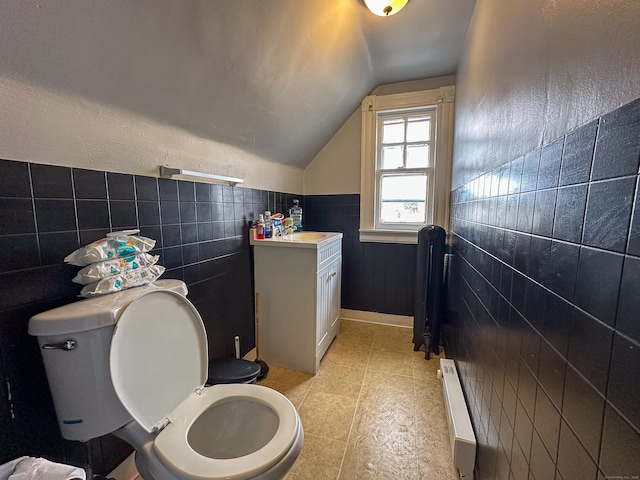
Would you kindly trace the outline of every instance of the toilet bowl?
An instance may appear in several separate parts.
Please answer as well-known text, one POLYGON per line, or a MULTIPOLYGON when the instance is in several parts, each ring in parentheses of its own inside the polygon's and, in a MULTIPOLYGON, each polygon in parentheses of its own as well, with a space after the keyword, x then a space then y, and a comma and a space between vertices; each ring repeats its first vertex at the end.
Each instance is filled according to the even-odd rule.
POLYGON ((208 387, 204 389, 201 396, 188 399, 176 410, 174 421, 157 434, 145 432, 135 421, 112 433, 136 447, 136 465, 143 478, 159 480, 202 479, 244 479, 277 480, 283 478, 295 461, 301 449, 304 435, 299 417, 290 411, 292 407, 285 397, 266 387, 239 384, 208 387))
MULTIPOLYGON (((301 449, 304 433, 297 411, 284 395, 262 386, 247 384, 228 384, 206 387, 208 361, 207 338, 202 319, 193 305, 176 289, 153 288, 138 295, 133 294, 94 305, 79 305, 84 315, 97 309, 117 309, 115 325, 109 325, 104 314, 100 316, 98 330, 111 329, 96 336, 92 323, 88 326, 73 315, 73 304, 33 317, 29 327, 30 333, 39 337, 45 363, 50 384, 63 381, 65 388, 51 388, 63 435, 67 439, 86 440, 103 434, 107 422, 107 430, 131 444, 136 451, 136 466, 145 480, 281 479, 294 463, 301 449), (97 371, 96 378, 106 377, 99 369, 107 367, 113 392, 128 415, 109 415, 114 420, 100 418, 100 409, 69 409, 70 395, 77 401, 79 390, 93 387, 93 379, 84 382, 73 373, 73 364, 91 362, 97 363, 89 369, 97 371), (95 354, 97 337, 100 344, 110 340, 107 358, 95 354), (73 319, 74 328, 52 326, 51 322, 57 319, 64 323, 60 316, 73 319), (59 345, 69 345, 68 340, 73 340, 74 348, 50 348, 59 345), (77 391, 68 383, 78 380, 77 391)), ((101 384, 98 389, 105 392, 107 386, 101 384)), ((78 371, 87 372, 85 364, 78 371)))

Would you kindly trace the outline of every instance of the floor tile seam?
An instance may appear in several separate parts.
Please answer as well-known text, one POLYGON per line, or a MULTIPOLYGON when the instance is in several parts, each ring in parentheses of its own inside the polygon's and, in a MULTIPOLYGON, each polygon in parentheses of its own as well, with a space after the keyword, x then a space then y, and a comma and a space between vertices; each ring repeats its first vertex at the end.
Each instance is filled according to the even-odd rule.
POLYGON ((365 376, 366 378, 366 374, 369 367, 371 356, 373 349, 372 345, 368 350, 367 357, 365 364, 365 376))
POLYGON ((297 409, 298 413, 301 410, 307 397, 310 390, 309 388, 304 394, 302 400, 301 400, 299 405, 297 409))
MULTIPOLYGON (((372 349, 373 345, 373 341, 369 344, 365 344, 365 342, 359 341, 354 341, 352 342, 348 339, 343 339, 340 343, 344 344, 345 347, 362 347, 363 350, 369 351, 372 349)), ((340 339, 339 335, 336 339, 340 339)), ((333 341, 332 343, 329 348, 333 345, 333 341)))
POLYGON ((333 442, 337 442, 342 443, 345 445, 344 450, 346 450, 347 442, 347 440, 343 440, 334 438, 324 435, 320 435, 316 433, 309 433, 305 432, 305 436, 307 436, 319 438, 332 441, 333 442))
MULTIPOLYGON (((283 382, 274 381, 272 380, 271 382, 273 386, 269 385, 262 385, 277 391, 280 391, 275 388, 275 386, 282 387, 282 390, 288 390, 296 388, 300 386, 300 383, 296 384, 291 384, 283 382)), ((315 376, 310 379, 311 383, 302 396, 302 401, 301 399, 299 406, 295 408, 299 412, 310 390, 314 380, 315 380, 315 376)), ((287 395, 283 393, 283 395, 287 395)))
POLYGON ((403 354, 404 355, 409 355, 413 353, 414 352, 408 352, 402 351, 398 349, 393 349, 378 347, 372 347, 372 351, 374 350, 387 352, 403 354))
POLYGON ((339 393, 338 393, 331 391, 317 390, 313 391, 310 389, 305 397, 310 393, 317 394, 325 394, 327 395, 341 397, 341 401, 344 402, 346 398, 347 401, 354 400, 356 401, 356 405, 360 395, 360 390, 357 395, 350 395, 339 393))
POLYGON ((417 397, 415 381, 412 381, 412 404, 411 413, 412 421, 410 427, 411 430, 413 430, 413 438, 416 450, 418 447, 419 443, 417 427, 418 423, 417 421, 418 399, 417 397))
MULTIPOLYGON (((335 360, 332 360, 332 363, 329 365, 332 367, 348 367, 363 371, 364 372, 366 368, 364 365, 360 366, 356 366, 352 365, 352 364, 339 362, 335 360)), ((320 373, 320 369, 319 371, 318 373, 320 373)))
MULTIPOLYGON (((418 387, 415 380, 413 384, 414 388, 414 410, 413 408, 414 419, 413 417, 415 429, 414 431, 415 437, 415 442, 417 447, 420 443, 420 434, 418 426, 421 425, 421 420, 419 417, 424 413, 426 413, 422 411, 422 403, 418 401, 418 390, 417 392, 418 387)), ((419 474, 419 467, 418 472, 419 474)))
POLYGON ((329 370, 333 368, 342 367, 346 367, 352 370, 364 370, 365 368, 364 366, 360 366, 352 364, 348 364, 338 363, 335 361, 329 364, 321 364, 321 365, 317 373, 313 376, 313 380, 322 372, 325 370, 329 370))
POLYGON ((385 373, 393 375, 396 375, 413 379, 413 373, 409 375, 396 372, 390 372, 386 370, 381 370, 374 367, 371 367, 367 369, 373 371, 371 372, 385 373))
POLYGON ((325 436, 326 435, 321 435, 313 433, 306 433, 305 431, 305 436, 320 438, 334 442, 344 443, 346 446, 346 441, 344 440, 340 440, 325 436))
MULTIPOLYGON (((284 388, 289 389, 297 388, 301 386, 303 382, 297 383, 282 382, 275 380, 270 380, 271 384, 277 385, 284 388)), ((307 390, 313 385, 315 378, 315 376, 311 378, 304 381, 311 381, 307 390)))
MULTIPOLYGON (((309 390, 308 394, 309 393, 318 394, 322 394, 335 395, 346 398, 347 399, 354 400, 358 401, 357 400, 359 397, 360 393, 351 395, 340 393, 336 393, 335 391, 319 390, 309 390)), ((306 395, 305 398, 306 400, 306 395)))
POLYGON ((325 368, 330 371, 323 375, 329 378, 333 378, 334 376, 330 370, 331 369, 337 369, 335 370, 344 369, 349 370, 358 374, 362 374, 363 381, 366 374, 366 366, 361 366, 346 364, 338 363, 334 363, 334 364, 321 367, 317 374, 313 378, 313 382, 309 387, 310 391, 316 383, 316 379, 325 368))
POLYGON ((416 374, 414 371, 413 379, 416 383, 420 383, 424 385, 432 386, 434 385, 438 385, 438 379, 434 377, 437 375, 434 372, 433 377, 434 378, 428 378, 432 376, 430 375, 425 375, 424 373, 420 373, 416 374))
MULTIPOLYGON (((361 397, 364 384, 364 379, 366 375, 369 360, 371 353, 373 341, 367 348, 367 358, 363 368, 364 372, 362 378, 362 382, 359 389, 358 394, 356 398, 356 404, 354 409, 349 427, 349 430, 345 442, 345 448, 344 448, 337 477, 338 478, 340 477, 345 458, 349 440, 350 440, 353 428, 354 423, 360 402, 361 397)), ((308 390, 305 395, 305 400, 313 385, 313 383, 308 390)), ((360 371, 360 367, 353 367, 356 368, 360 371)), ((312 379, 315 381, 316 376, 312 379)), ((343 366, 349 366, 348 364, 343 366)))
MULTIPOLYGON (((358 408, 360 408, 361 404, 365 404, 365 409, 369 404, 368 402, 360 400, 360 397, 357 405, 356 412, 357 414, 358 412, 358 408)), ((401 376, 403 376, 398 374, 389 372, 372 369, 371 371, 373 372, 382 373, 389 375, 397 375, 401 376)), ((362 396, 362 394, 365 384, 364 380, 363 383, 361 387, 360 396, 362 396)), ((415 391, 415 388, 414 383, 416 383, 412 381, 412 390, 415 391)), ((413 401, 415 407, 415 392, 411 394, 414 396, 413 401)), ((402 377, 411 378, 413 377, 404 376, 402 377)), ((366 372, 365 374, 365 379, 366 377, 366 372)))
MULTIPOLYGON (((357 399, 359 399, 361 394, 362 388, 364 384, 364 380, 366 376, 367 367, 369 362, 369 358, 371 353, 370 348, 368 353, 367 351, 367 359, 363 367, 355 366, 348 364, 337 363, 338 366, 343 367, 347 367, 358 370, 363 370, 362 381, 359 392, 358 391, 357 399)), ((316 379, 318 375, 323 368, 327 368, 327 365, 321 365, 320 369, 319 369, 318 373, 313 376, 311 385, 305 394, 305 399, 308 394, 312 389, 316 379)), ((347 397, 353 398, 351 395, 347 397)), ((327 393, 332 393, 330 392, 324 392, 327 393)), ((329 351, 326 352, 329 353, 329 351)))
MULTIPOLYGON (((315 374, 310 380, 310 383, 308 387, 304 393, 301 402, 300 400, 300 405, 298 409, 298 412, 303 405, 312 387, 315 382, 316 376, 315 374)), ((300 385, 295 385, 298 386, 300 385)))
POLYGON ((402 347, 406 349, 402 350, 399 348, 385 348, 384 346, 380 346, 372 345, 372 350, 385 351, 398 353, 407 354, 412 354, 414 353, 412 349, 404 347, 402 347))
POLYGON ((417 367, 415 363, 413 365, 413 369, 412 373, 413 373, 414 380, 428 380, 426 379, 430 376, 434 376, 432 377, 437 380, 437 371, 435 372, 431 372, 427 375, 424 369, 418 366, 417 367))
POLYGON ((392 341, 405 343, 411 343, 410 339, 408 342, 407 341, 407 336, 403 334, 399 334, 389 333, 391 334, 381 335, 373 338, 372 344, 376 345, 383 344, 386 342, 392 341))
MULTIPOLYGON (((321 439, 330 440, 328 441, 335 442, 344 443, 342 458, 344 458, 345 453, 347 448, 347 441, 338 440, 328 437, 321 435, 306 433, 305 431, 305 436, 314 437, 321 439)), ((335 478, 338 480, 340 476, 340 472, 342 464, 342 460, 340 466, 338 470, 337 476, 335 478)), ((286 479, 290 478, 288 474, 285 478, 286 479)))
POLYGON ((348 448, 352 435, 356 418, 362 401, 362 394, 364 387, 364 378, 366 378, 370 354, 370 351, 367 359, 367 363, 365 367, 365 374, 362 381, 356 402, 356 404, 347 436, 345 446, 339 468, 338 473, 337 479, 341 478, 342 471, 348 448))

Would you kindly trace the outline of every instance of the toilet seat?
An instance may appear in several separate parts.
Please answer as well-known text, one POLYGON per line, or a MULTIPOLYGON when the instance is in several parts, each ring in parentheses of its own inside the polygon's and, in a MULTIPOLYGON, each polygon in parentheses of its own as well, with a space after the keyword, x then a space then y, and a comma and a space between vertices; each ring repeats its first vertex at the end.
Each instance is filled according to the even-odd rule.
POLYGON ((245 479, 254 477, 268 470, 286 456, 295 444, 301 445, 302 426, 296 410, 285 396, 271 389, 255 385, 233 384, 204 387, 207 376, 208 358, 206 332, 201 317, 193 305, 184 297, 171 291, 159 290, 143 295, 128 305, 121 314, 114 330, 109 357, 110 371, 115 392, 123 405, 137 423, 146 431, 157 433, 153 443, 153 452, 162 465, 177 478, 190 480, 245 479), (214 454, 219 458, 212 458, 189 436, 195 431, 225 434, 220 428, 221 420, 228 419, 233 432, 244 432, 234 439, 236 444, 255 442, 254 432, 268 431, 253 449, 240 450, 239 456, 233 457, 214 454), (252 403, 239 414, 216 416, 217 408, 236 403, 252 403))
MULTIPOLYGON (((172 413, 169 425, 160 432, 156 438, 153 447, 154 453, 169 471, 180 478, 194 479, 242 479, 251 478, 267 470, 279 462, 291 449, 300 431, 299 418, 295 409, 288 399, 274 390, 257 385, 239 384, 209 386, 199 395, 193 394, 172 413), (208 410, 229 401, 248 401, 268 408, 276 415, 277 428, 272 437, 259 449, 234 458, 212 458, 199 453, 189 441, 189 435, 198 421, 202 421, 208 410)), ((256 433, 249 425, 257 423, 256 408, 248 408, 245 413, 247 416, 243 431, 248 442, 256 433)), ((211 437, 225 431, 215 430, 216 425, 211 425, 211 437)), ((230 419, 229 423, 236 423, 236 419, 230 419)), ((224 442, 225 438, 219 438, 219 442, 224 442)))

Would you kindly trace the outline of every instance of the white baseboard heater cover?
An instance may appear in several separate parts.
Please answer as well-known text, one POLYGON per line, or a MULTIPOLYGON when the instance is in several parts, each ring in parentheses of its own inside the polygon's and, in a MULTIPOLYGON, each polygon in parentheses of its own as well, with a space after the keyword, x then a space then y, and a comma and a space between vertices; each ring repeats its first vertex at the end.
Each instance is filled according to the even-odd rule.
POLYGON ((459 469, 460 479, 473 480, 476 452, 476 441, 467 407, 454 361, 450 359, 440 359, 440 368, 437 376, 442 379, 443 394, 448 423, 451 447, 454 465, 459 469))

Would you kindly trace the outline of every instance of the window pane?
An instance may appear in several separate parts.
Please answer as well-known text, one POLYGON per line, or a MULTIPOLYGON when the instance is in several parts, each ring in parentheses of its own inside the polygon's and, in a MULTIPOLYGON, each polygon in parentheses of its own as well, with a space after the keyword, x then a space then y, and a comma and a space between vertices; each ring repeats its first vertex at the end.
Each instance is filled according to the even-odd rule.
POLYGON ((386 223, 425 223, 426 215, 427 179, 427 175, 383 175, 381 179, 380 198, 381 198, 380 211, 380 221, 386 223))
POLYGON ((401 119, 395 119, 391 120, 385 120, 383 123, 383 143, 387 144, 390 143, 400 143, 404 142, 404 121, 401 119))
POLYGON ((381 169, 389 169, 398 168, 403 166, 403 146, 390 146, 388 147, 382 147, 382 156, 381 169))
POLYGON ((421 116, 419 117, 412 117, 408 119, 407 132, 407 142, 420 141, 430 141, 430 118, 425 116, 421 116))
POLYGON ((429 147, 428 143, 423 145, 411 145, 407 146, 407 159, 406 168, 425 168, 430 166, 429 157, 429 147))

